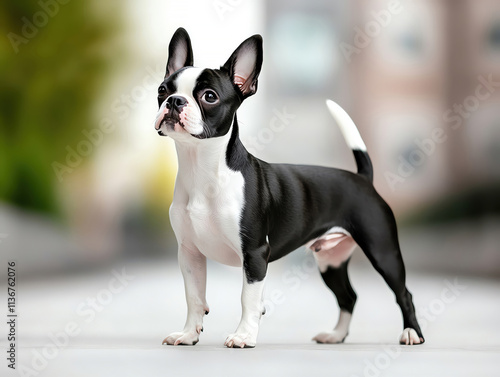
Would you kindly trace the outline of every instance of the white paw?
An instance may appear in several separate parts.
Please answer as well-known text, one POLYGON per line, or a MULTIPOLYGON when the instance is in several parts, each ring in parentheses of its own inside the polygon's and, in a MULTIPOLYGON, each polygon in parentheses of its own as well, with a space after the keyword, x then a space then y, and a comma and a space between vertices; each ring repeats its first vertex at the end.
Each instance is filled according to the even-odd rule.
MULTIPOLYGON (((165 344, 172 345, 195 345, 199 340, 199 331, 183 331, 181 332, 175 332, 171 334, 164 339, 162 343, 164 346, 165 344)), ((201 332, 201 327, 200 330, 201 332)))
POLYGON ((414 345, 424 343, 424 339, 419 337, 415 330, 412 328, 405 328, 400 338, 400 344, 410 345, 414 345))
POLYGON ((256 346, 256 337, 251 334, 247 333, 236 333, 229 335, 226 339, 224 345, 229 348, 252 348, 256 346))
POLYGON ((347 333, 339 331, 335 331, 327 332, 322 332, 316 335, 312 340, 317 342, 318 343, 326 343, 331 344, 342 343, 347 335, 347 333))

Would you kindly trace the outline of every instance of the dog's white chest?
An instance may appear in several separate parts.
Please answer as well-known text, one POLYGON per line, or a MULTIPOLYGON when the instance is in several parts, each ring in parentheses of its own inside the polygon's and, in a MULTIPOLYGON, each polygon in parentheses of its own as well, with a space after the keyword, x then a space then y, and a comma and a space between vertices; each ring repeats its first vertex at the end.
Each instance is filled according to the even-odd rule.
POLYGON ((224 140, 203 140, 202 148, 191 150, 178 147, 179 171, 176 182, 173 202, 170 211, 171 222, 178 241, 189 247, 194 246, 207 257, 224 264, 235 266, 241 266, 242 260, 240 229, 240 219, 244 204, 244 179, 241 173, 229 169, 225 162, 225 153, 219 153, 220 148, 224 151, 224 140))

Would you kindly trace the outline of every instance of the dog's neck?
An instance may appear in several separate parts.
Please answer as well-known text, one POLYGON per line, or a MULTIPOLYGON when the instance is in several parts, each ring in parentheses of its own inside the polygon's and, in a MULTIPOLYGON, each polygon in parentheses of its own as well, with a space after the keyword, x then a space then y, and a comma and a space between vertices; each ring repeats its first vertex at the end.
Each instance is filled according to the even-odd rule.
POLYGON ((243 165, 248 161, 248 153, 239 139, 239 134, 238 123, 235 115, 232 126, 224 136, 205 139, 195 139, 193 138, 191 142, 175 141, 179 168, 177 178, 178 183, 183 185, 185 189, 190 190, 197 185, 205 183, 211 184, 224 179, 223 172, 227 171, 228 166, 232 170, 240 170, 243 165))
POLYGON ((239 137, 239 128, 236 115, 235 114, 233 124, 228 134, 231 134, 230 137, 227 148, 226 157, 226 162, 229 167, 233 170, 242 170, 249 160, 251 156, 242 143, 239 137))

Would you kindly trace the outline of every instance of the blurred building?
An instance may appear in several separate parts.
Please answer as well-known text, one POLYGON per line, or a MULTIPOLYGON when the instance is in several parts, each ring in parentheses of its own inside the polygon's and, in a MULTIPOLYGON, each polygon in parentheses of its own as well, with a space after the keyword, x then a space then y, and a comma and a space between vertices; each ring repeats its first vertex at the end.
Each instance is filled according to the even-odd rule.
MULTIPOLYGON (((375 187, 393 208, 399 221, 426 212, 401 233, 408 265, 471 272, 499 274, 500 170, 500 35, 500 2, 496 0, 326 0, 179 1, 149 0, 145 2, 109 2, 111 11, 98 2, 71 3, 17 54, 8 44, 0 45, 4 67, 4 121, 0 123, 0 211, 0 247, 5 258, 16 258, 27 272, 95 265, 124 256, 176 256, 176 244, 168 217, 177 168, 174 141, 159 137, 152 126, 157 109, 156 88, 163 78, 169 40, 177 27, 185 27, 192 37, 196 66, 218 68, 244 39, 257 32, 264 37, 264 61, 257 94, 246 101, 237 112, 242 141, 249 151, 265 161, 323 165, 355 170, 354 158, 325 105, 325 98, 333 98, 351 114, 365 140, 375 168, 375 187), (99 128, 104 119, 116 125, 60 182, 50 163, 67 161, 68 150, 88 141, 84 135, 99 128)), ((38 2, 26 7, 13 2, 2 14, 4 32, 22 32, 24 16, 32 16, 40 10, 38 2)))
POLYGON ((274 99, 285 98, 313 135, 298 134, 286 140, 293 145, 288 157, 303 161, 353 167, 349 154, 339 133, 323 127, 330 122, 322 104, 325 96, 334 98, 347 109, 357 124, 367 145, 375 167, 375 185, 399 215, 433 203, 452 193, 489 183, 500 176, 500 88, 489 86, 484 82, 500 80, 500 2, 492 0, 423 1, 312 1, 308 2, 276 0, 267 3, 267 23, 273 74, 268 94, 274 99), (297 155, 295 145, 306 142, 305 153, 297 155), (314 142, 317 153, 309 153, 308 144, 314 142))

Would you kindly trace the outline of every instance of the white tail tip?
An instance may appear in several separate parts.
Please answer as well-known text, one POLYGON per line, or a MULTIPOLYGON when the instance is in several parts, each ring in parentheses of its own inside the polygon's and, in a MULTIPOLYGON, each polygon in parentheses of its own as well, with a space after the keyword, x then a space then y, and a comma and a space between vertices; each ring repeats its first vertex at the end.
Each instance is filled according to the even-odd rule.
POLYGON ((326 104, 330 112, 337 123, 343 135, 346 142, 351 149, 356 150, 366 151, 366 146, 363 141, 359 132, 353 121, 344 109, 332 100, 327 99, 326 104))

